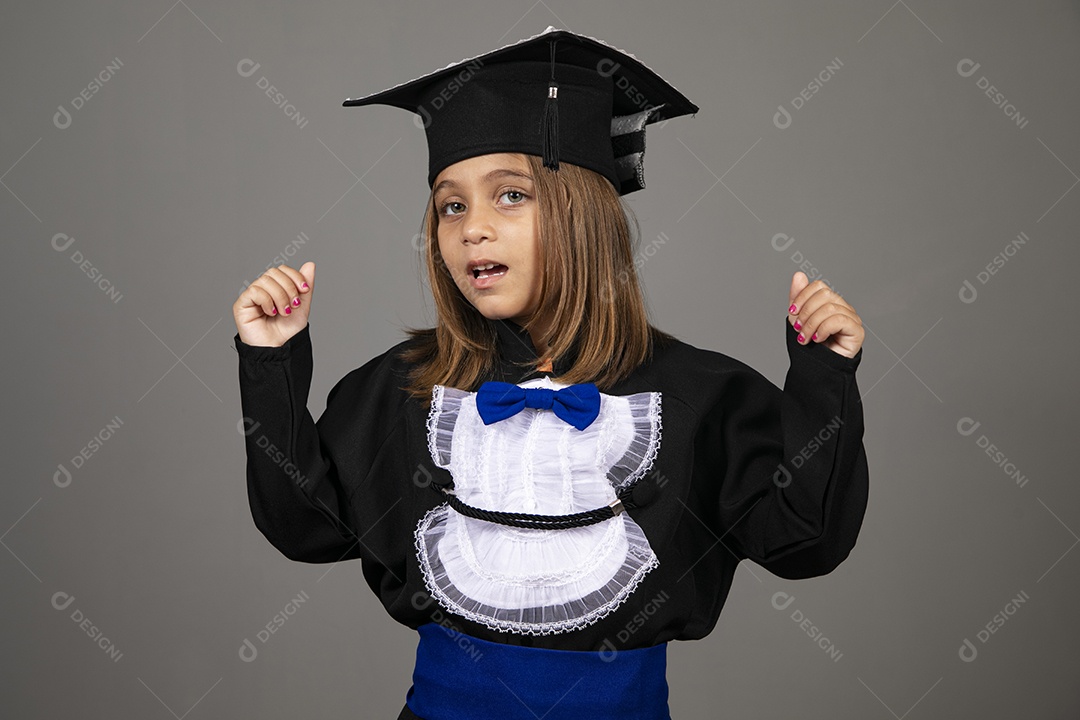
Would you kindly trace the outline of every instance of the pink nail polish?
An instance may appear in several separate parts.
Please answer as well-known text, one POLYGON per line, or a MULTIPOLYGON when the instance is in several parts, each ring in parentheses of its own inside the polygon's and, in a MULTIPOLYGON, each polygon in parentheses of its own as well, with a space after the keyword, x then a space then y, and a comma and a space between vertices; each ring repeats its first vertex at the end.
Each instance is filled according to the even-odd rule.
POLYGON ((307 289, 309 288, 309 285, 305 282, 304 282, 301 287, 306 290, 307 289))
POLYGON ((788 310, 789 313, 794 313, 798 310, 795 304, 791 304, 788 310))
POLYGON ((800 330, 802 326, 800 322, 796 320, 793 325, 794 329, 799 330, 800 330))
POLYGON ((292 299, 292 302, 293 306, 297 306, 297 308, 300 304, 300 300, 299 297, 292 299))
POLYGON ((816 332, 812 335, 812 339, 816 341, 818 338, 818 336, 816 332))
POLYGON ((276 307, 273 307, 271 313, 269 314, 273 315, 276 315, 278 312, 276 307))
POLYGON ((800 334, 796 337, 799 343, 803 343, 805 342, 805 338, 803 334, 799 333, 800 334))
POLYGON ((289 315, 291 314, 291 308, 287 306, 284 311, 284 314, 289 315))

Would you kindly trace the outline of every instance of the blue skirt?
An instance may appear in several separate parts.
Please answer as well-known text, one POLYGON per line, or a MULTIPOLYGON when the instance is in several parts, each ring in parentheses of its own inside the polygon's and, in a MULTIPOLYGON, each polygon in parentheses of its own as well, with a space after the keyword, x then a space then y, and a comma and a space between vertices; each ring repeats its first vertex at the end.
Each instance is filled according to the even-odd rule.
POLYGON ((670 720, 666 674, 666 643, 644 648, 604 651, 557 650, 496 643, 455 631, 434 622, 419 626, 419 640, 411 687, 398 720, 536 720, 539 716, 547 720, 670 720))

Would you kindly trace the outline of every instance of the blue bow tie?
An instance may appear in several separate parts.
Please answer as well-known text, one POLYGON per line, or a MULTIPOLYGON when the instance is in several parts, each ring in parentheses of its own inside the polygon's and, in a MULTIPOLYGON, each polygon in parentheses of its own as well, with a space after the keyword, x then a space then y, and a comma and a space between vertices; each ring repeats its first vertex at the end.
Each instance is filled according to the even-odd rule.
POLYGON ((511 417, 525 408, 550 409, 560 418, 579 430, 583 430, 595 420, 599 413, 600 403, 600 394, 595 384, 589 383, 571 385, 556 391, 549 388, 523 388, 507 382, 488 381, 482 384, 476 395, 477 410, 486 425, 511 417))

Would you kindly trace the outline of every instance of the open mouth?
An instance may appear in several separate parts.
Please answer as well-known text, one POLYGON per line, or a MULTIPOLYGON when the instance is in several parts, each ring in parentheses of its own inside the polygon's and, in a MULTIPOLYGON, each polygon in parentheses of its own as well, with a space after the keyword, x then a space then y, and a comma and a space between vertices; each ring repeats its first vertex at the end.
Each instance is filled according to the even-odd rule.
POLYGON ((472 269, 472 277, 475 279, 481 279, 500 276, 506 273, 508 269, 505 265, 494 263, 483 264, 472 269))

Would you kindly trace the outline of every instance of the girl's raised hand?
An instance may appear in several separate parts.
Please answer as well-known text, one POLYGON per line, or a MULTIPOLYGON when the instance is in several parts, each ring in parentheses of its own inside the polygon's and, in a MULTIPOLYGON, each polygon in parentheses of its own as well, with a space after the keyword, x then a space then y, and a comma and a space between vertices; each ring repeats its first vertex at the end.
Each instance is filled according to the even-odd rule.
POLYGON ((860 318, 853 307, 821 280, 810 283, 804 272, 798 271, 793 274, 789 295, 788 320, 800 334, 799 343, 817 342, 846 357, 855 357, 862 345, 865 335, 860 318))
POLYGON ((279 347, 305 327, 308 321, 315 275, 315 264, 307 261, 298 271, 286 265, 281 265, 270 268, 243 291, 233 305, 234 318, 241 341, 249 345, 279 347))

